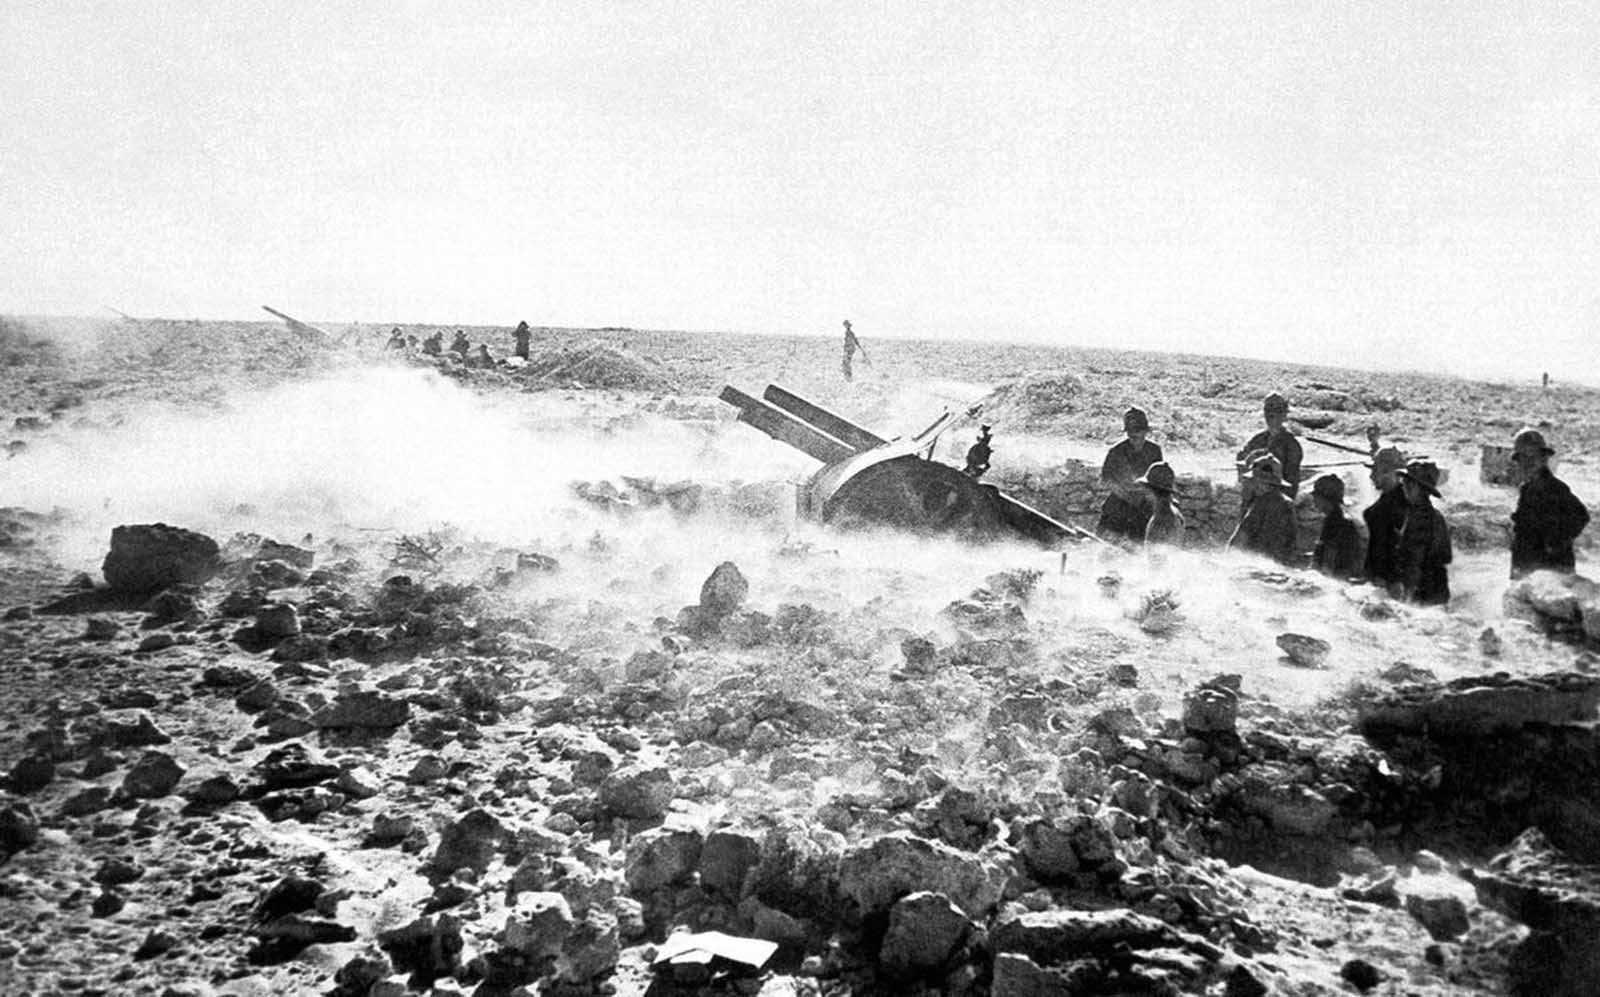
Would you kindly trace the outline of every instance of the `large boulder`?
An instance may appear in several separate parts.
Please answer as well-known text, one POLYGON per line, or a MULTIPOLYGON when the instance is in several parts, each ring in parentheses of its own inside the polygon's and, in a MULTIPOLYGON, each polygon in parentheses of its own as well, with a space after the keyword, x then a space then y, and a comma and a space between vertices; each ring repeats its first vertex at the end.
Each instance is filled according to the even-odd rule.
POLYGON ((505 847, 509 838, 509 832, 499 819, 479 807, 470 811, 441 831, 438 847, 429 865, 440 875, 448 875, 461 868, 469 868, 481 876, 497 852, 505 847))
POLYGON ((725 616, 737 610, 743 602, 748 592, 748 582, 733 562, 722 562, 705 580, 701 588, 699 599, 699 608, 714 616, 725 616))
POLYGON ((151 593, 176 585, 204 583, 221 569, 220 551, 216 542, 203 534, 161 523, 117 526, 112 531, 110 549, 102 565, 102 572, 109 587, 114 591, 131 594, 151 593))
POLYGON ((1600 647, 1600 584, 1583 576, 1547 571, 1538 571, 1516 581, 1509 586, 1503 598, 1503 607, 1507 616, 1529 620, 1551 635, 1577 643, 1586 642, 1600 647))
POLYGON ((902 898, 891 907, 887 929, 880 949, 879 964, 890 977, 910 977, 937 973, 946 968, 974 931, 974 923, 943 894, 922 890, 902 898))
POLYGON ((662 766, 648 766, 633 764, 618 769, 605 777, 601 783, 598 793, 599 804, 605 813, 631 820, 649 820, 659 818, 664 815, 676 792, 676 785, 669 770, 662 766))
POLYGON ((917 891, 941 892, 970 917, 983 918, 1000 901, 1006 877, 1004 870, 994 862, 906 832, 897 832, 849 848, 842 857, 839 869, 840 892, 857 903, 865 915, 886 910, 901 898, 917 891))
POLYGON ((154 798, 166 796, 176 787, 186 770, 169 755, 158 751, 147 751, 126 773, 120 787, 123 794, 132 798, 154 798))
POLYGON ((635 894, 647 893, 669 885, 686 881, 693 875, 701 859, 703 838, 696 828, 664 826, 645 831, 629 841, 626 851, 625 878, 631 892, 635 894))
POLYGON ((394 728, 406 723, 410 715, 410 704, 406 700, 393 697, 376 690, 351 690, 340 694, 330 703, 310 717, 310 722, 319 728, 394 728))

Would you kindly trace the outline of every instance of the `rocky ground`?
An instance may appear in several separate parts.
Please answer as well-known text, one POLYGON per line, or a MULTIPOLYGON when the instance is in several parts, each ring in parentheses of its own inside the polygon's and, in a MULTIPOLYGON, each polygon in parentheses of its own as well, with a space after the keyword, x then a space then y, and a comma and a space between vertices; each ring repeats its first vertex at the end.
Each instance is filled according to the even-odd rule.
MULTIPOLYGON (((1204 550, 1159 563, 1088 545, 1057 554, 912 537, 831 535, 792 521, 791 482, 807 465, 728 416, 711 397, 722 383, 784 382, 880 428, 920 428, 931 400, 986 396, 1024 432, 1092 451, 1130 395, 1162 391, 1167 418, 1219 453, 1270 385, 1344 394, 1350 418, 1408 413, 1406 435, 1465 464, 1500 425, 1559 418, 1565 458, 1580 475, 1594 449, 1593 396, 1178 357, 1162 379, 1138 356, 885 343, 854 385, 837 384, 831 342, 545 329, 529 367, 481 372, 385 357, 379 329, 338 328, 345 345, 277 327, 190 323, 14 325, 3 359, 16 443, 0 479, 4 681, 0 718, 0 989, 9 994, 848 993, 1583 993, 1600 957, 1600 742, 1592 591, 1540 578, 1499 611, 1499 590, 1441 611, 1402 607, 1371 591, 1204 550), (680 929, 767 941, 749 966, 737 946, 681 955, 680 929), (1061 405, 1022 404, 1043 369, 1079 379, 1061 405)), ((1464 556, 1461 589, 1504 571, 1497 553, 1464 556)))

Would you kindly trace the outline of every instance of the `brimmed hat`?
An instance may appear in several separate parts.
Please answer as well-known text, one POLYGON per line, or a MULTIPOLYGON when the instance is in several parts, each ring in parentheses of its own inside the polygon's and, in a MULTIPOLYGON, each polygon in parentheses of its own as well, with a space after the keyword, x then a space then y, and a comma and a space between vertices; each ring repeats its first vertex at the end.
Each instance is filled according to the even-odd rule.
POLYGON ((1134 480, 1136 484, 1141 484, 1156 491, 1171 493, 1175 487, 1175 473, 1167 462, 1162 461, 1151 464, 1142 476, 1134 480))
POLYGON ((1270 484, 1279 486, 1283 485, 1282 472, 1282 463, 1276 455, 1269 454, 1253 459, 1250 464, 1251 474, 1252 479, 1265 481, 1270 484))
POLYGON ((1150 425, 1147 414, 1140 407, 1134 406, 1127 409, 1123 416, 1124 430, 1148 430, 1150 425))
POLYGON ((1440 477, 1440 471, 1436 464, 1431 461, 1414 459, 1407 463, 1406 467, 1398 472, 1400 477, 1413 482, 1422 487, 1433 496, 1442 497, 1437 487, 1440 477))
POLYGON ((1404 468, 1408 460, 1402 451, 1394 447, 1385 447, 1378 450, 1373 456, 1373 461, 1363 466, 1373 470, 1396 471, 1404 468))
POLYGON ((1312 496, 1324 498, 1339 504, 1345 504, 1345 486, 1343 480, 1334 474, 1323 474, 1315 479, 1312 486, 1312 496))
POLYGON ((1286 398, 1282 395, 1276 392, 1271 392, 1263 400, 1263 412, 1282 412, 1286 413, 1289 409, 1289 404, 1286 398))
POLYGON ((1530 427, 1524 427, 1515 434, 1513 441, 1513 448, 1517 450, 1528 449, 1537 449, 1547 456, 1553 455, 1556 451, 1548 445, 1542 433, 1537 429, 1530 427))

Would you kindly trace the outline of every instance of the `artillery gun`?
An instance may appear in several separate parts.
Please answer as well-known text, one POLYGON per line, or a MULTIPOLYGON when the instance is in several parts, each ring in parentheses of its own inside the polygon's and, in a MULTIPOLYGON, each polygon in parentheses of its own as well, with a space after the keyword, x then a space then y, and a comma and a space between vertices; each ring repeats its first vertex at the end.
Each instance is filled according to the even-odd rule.
POLYGON ((1094 538, 1087 531, 1062 523, 952 466, 934 459, 931 454, 940 436, 957 420, 948 409, 918 434, 887 439, 781 387, 769 384, 760 399, 727 385, 718 397, 739 410, 738 419, 820 461, 823 465, 802 487, 798 504, 801 517, 839 528, 891 527, 921 534, 939 534, 980 541, 1022 537, 1055 549, 1068 540, 1094 538))

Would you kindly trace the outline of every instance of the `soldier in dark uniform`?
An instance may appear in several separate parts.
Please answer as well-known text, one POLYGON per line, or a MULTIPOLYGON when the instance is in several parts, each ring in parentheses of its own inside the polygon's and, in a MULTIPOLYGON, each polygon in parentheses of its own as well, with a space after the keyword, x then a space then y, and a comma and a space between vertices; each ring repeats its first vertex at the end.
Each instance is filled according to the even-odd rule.
POLYGON ((1124 429, 1127 437, 1110 448, 1102 465, 1101 480, 1112 488, 1105 500, 1097 528, 1099 535, 1107 539, 1121 537, 1142 543, 1150 514, 1150 496, 1137 481, 1151 465, 1163 460, 1162 448, 1146 439, 1150 425, 1146 413, 1138 407, 1130 407, 1124 414, 1124 429))
POLYGON ((981 425, 978 440, 967 450, 964 472, 975 479, 980 478, 989 468, 993 451, 991 445, 992 435, 990 425, 981 425))
POLYGON ((1313 500, 1324 517, 1319 537, 1311 556, 1311 568, 1335 578, 1346 579, 1360 576, 1362 569, 1359 530, 1345 514, 1345 490, 1343 481, 1336 475, 1324 474, 1314 480, 1312 490, 1313 500))
POLYGON ((532 335, 529 325, 524 321, 520 321, 513 334, 515 344, 514 355, 525 360, 529 358, 529 351, 532 335))
POLYGON ((1250 438, 1235 457, 1242 477, 1251 474, 1256 460, 1263 451, 1277 458, 1282 474, 1283 485, 1291 499, 1297 493, 1303 456, 1300 443, 1287 428, 1286 423, 1289 407, 1287 400, 1275 391, 1263 399, 1263 417, 1267 427, 1250 438))
POLYGON ((1549 459, 1555 452, 1537 429, 1523 428, 1514 438, 1511 460, 1522 482, 1516 508, 1512 516, 1511 576, 1514 580, 1538 569, 1569 573, 1575 570, 1574 542, 1590 520, 1588 510, 1564 482, 1555 477, 1549 466, 1549 459))
POLYGON ((394 350, 402 350, 406 348, 406 338, 401 329, 397 326, 393 328, 386 345, 387 349, 394 350))
POLYGON ((450 346, 450 351, 456 353, 464 360, 470 350, 471 345, 463 330, 458 329, 450 346))
POLYGON ((438 356, 442 354, 443 344, 442 331, 436 331, 424 339, 422 345, 422 352, 426 355, 438 356))
POLYGON ((1297 529, 1293 501, 1288 495, 1279 470, 1277 457, 1268 453, 1256 460, 1246 481, 1241 498, 1245 511, 1228 544, 1228 548, 1249 551, 1269 557, 1286 566, 1294 566, 1297 529))
POLYGON ((1431 503, 1430 496, 1438 497, 1439 470, 1432 461, 1413 459, 1398 473, 1407 505, 1396 551, 1397 579, 1389 585, 1392 596, 1423 605, 1446 605, 1449 600, 1448 566, 1453 558, 1448 525, 1441 514, 1431 503))
POLYGON ((1376 451, 1369 465, 1371 480, 1379 496, 1363 513, 1368 539, 1364 568, 1365 578, 1385 589, 1398 578, 1395 561, 1400 528, 1404 520, 1406 504, 1398 473, 1407 464, 1404 454, 1395 447, 1386 447, 1376 451))

